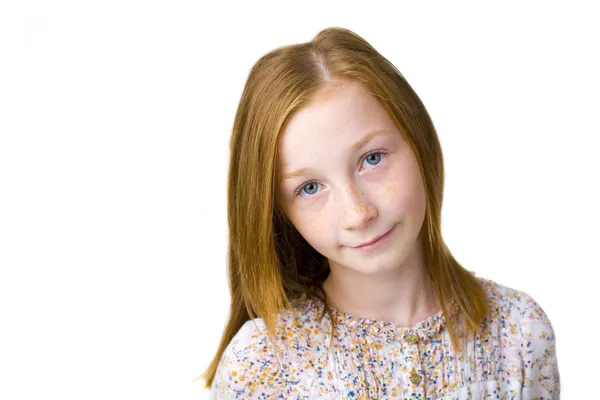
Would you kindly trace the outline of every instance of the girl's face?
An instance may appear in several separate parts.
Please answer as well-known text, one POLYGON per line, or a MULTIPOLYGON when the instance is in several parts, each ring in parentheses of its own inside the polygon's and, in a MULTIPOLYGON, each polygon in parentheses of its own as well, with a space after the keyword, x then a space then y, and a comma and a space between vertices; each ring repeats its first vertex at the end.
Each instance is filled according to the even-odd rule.
POLYGON ((292 115, 285 125, 279 142, 280 164, 283 177, 278 189, 279 201, 288 217, 298 231, 313 248, 329 260, 330 268, 347 268, 365 273, 369 273, 401 267, 415 247, 425 214, 425 193, 418 163, 409 145, 377 99, 366 92, 360 84, 349 83, 327 92, 323 91, 314 102, 292 115), (389 232, 385 237, 369 247, 357 247, 389 232))

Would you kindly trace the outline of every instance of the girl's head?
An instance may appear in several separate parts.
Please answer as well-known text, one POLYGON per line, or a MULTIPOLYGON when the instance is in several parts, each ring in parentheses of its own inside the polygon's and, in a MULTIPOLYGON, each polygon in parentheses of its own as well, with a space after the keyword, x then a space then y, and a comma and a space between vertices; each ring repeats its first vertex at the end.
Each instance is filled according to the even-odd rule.
POLYGON ((365 85, 355 81, 343 82, 330 77, 326 84, 312 98, 312 102, 289 116, 279 135, 277 189, 277 203, 293 226, 283 229, 295 229, 313 249, 326 258, 330 267, 338 266, 368 273, 400 267, 408 258, 422 255, 422 245, 416 242, 424 220, 426 209, 425 191, 419 163, 412 150, 410 137, 406 136, 378 100, 365 85), (387 233, 384 243, 376 248, 357 247, 387 233))
MULTIPOLYGON (((333 264, 369 273, 398 267, 409 257, 423 257, 444 313, 448 312, 446 305, 450 298, 456 299, 471 326, 475 328, 485 312, 484 295, 475 278, 454 260, 441 239, 440 222, 444 176, 442 153, 434 127, 424 105, 398 70, 361 37, 344 28, 328 28, 318 33, 311 42, 280 47, 262 56, 251 69, 236 113, 230 144, 231 153, 228 188, 229 254, 228 264, 231 295, 231 314, 218 351, 206 374, 210 385, 222 354, 231 339, 249 318, 263 317, 269 333, 273 333, 277 311, 289 305, 289 300, 300 293, 317 294, 333 264), (355 247, 393 229, 383 246, 368 252, 355 247)), ((448 321, 454 342, 456 322, 448 321)))
POLYGON ((250 316, 260 316, 270 323, 272 311, 286 305, 290 296, 318 288, 328 274, 330 262, 365 271, 393 268, 407 258, 419 238, 424 242, 419 248, 436 246, 439 239, 439 214, 441 207, 443 180, 442 154, 433 125, 423 104, 397 69, 360 37, 345 28, 332 28, 321 31, 312 42, 281 47, 261 57, 252 68, 238 108, 231 139, 231 155, 229 181, 230 267, 235 290, 239 289, 250 316), (386 248, 368 253, 354 247, 385 233, 393 227, 386 248), (353 144, 377 130, 381 132, 360 148, 352 148, 353 144), (285 178, 303 168, 310 169, 298 176, 285 178))

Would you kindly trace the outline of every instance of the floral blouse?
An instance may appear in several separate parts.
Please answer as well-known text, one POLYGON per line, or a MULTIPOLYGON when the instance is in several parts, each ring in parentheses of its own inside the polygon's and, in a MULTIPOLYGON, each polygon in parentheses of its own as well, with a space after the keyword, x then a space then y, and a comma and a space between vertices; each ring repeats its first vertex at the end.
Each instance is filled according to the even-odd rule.
POLYGON ((448 330, 441 311, 410 328, 395 327, 393 323, 357 317, 332 309, 336 323, 333 344, 330 348, 330 320, 328 314, 320 320, 323 304, 304 296, 294 301, 292 309, 282 311, 274 343, 267 337, 264 321, 258 318, 245 323, 227 347, 219 364, 211 389, 211 399, 398 399, 425 400, 492 399, 552 400, 559 399, 560 385, 553 326, 539 304, 526 293, 500 285, 490 280, 479 278, 487 291, 490 314, 475 337, 468 342, 464 353, 453 354, 448 330))

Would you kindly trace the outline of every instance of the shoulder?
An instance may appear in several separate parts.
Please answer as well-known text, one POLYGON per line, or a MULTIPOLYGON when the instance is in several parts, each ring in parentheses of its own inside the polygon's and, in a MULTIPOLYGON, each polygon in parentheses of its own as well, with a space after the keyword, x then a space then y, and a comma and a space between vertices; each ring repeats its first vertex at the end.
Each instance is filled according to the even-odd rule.
POLYGON ((560 395, 560 376, 557 359, 555 331, 549 317, 538 302, 528 293, 501 285, 493 281, 480 278, 483 285, 487 291, 490 309, 489 326, 496 326, 503 361, 513 365, 505 371, 520 371, 517 379, 522 381, 522 395, 526 398, 539 398, 558 399, 560 395))
POLYGON ((540 368, 545 366, 553 371, 552 375, 557 375, 556 364, 556 340, 555 331, 548 316, 540 304, 530 295, 526 292, 505 286, 489 280, 479 278, 488 293, 488 299, 490 308, 489 325, 497 327, 499 336, 503 344, 503 351, 514 354, 519 358, 526 369, 540 368))
POLYGON ((506 321, 517 321, 522 324, 524 323, 541 327, 552 330, 552 325, 547 315, 539 303, 530 295, 526 291, 519 290, 503 285, 491 280, 479 277, 479 279, 487 294, 488 302, 492 315, 496 315, 496 317, 506 321))
POLYGON ((277 377, 279 355, 276 348, 266 334, 266 328, 262 319, 255 319, 245 322, 227 346, 220 360, 211 388, 212 399, 227 399, 248 398, 264 390, 263 386, 272 386, 277 377))
POLYGON ((213 399, 261 398, 279 395, 286 396, 297 389, 302 382, 302 377, 294 374, 293 364, 295 360, 308 358, 314 349, 312 345, 319 335, 315 335, 315 330, 320 323, 312 303, 305 301, 293 301, 291 309, 282 310, 277 315, 277 322, 273 336, 269 336, 263 319, 258 318, 245 322, 226 348, 217 369, 211 390, 213 399))

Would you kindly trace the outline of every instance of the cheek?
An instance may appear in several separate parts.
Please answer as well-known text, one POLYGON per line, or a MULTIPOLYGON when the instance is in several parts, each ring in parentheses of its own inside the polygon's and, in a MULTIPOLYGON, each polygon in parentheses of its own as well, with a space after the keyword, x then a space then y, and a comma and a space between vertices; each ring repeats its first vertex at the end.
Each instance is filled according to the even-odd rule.
POLYGON ((383 189, 384 193, 381 199, 386 199, 394 209, 408 211, 421 209, 425 201, 424 190, 419 172, 415 173, 409 174, 397 174, 397 178, 389 180, 384 184, 383 189))
POLYGON ((316 249, 325 245, 327 245, 328 235, 327 227, 332 226, 325 216, 306 212, 308 213, 297 214, 292 217, 291 220, 295 227, 308 243, 316 249))
POLYGON ((381 198, 388 199, 389 202, 396 204, 401 204, 406 202, 406 186, 399 180, 390 180, 385 184, 383 188, 385 196, 381 198))

